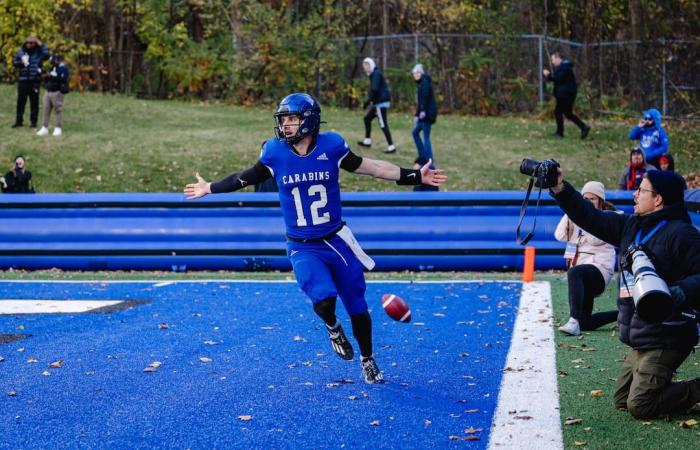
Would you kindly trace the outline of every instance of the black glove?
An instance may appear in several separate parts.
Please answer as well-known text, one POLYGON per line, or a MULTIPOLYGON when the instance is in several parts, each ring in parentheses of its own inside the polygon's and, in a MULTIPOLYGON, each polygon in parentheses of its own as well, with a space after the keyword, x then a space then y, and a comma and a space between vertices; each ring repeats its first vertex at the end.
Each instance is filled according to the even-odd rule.
POLYGON ((683 308, 687 302, 687 298, 684 291, 678 286, 671 286, 669 289, 673 305, 673 310, 678 310, 683 308))

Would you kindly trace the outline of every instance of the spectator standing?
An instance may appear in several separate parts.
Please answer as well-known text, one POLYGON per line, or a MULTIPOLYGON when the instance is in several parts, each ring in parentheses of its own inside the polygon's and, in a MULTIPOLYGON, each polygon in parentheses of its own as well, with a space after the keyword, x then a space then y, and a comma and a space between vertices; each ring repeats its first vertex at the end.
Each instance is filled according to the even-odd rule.
POLYGON ((0 185, 2 185, 2 191, 6 193, 34 193, 34 189, 31 184, 32 173, 26 167, 25 156, 19 155, 15 158, 15 162, 11 169, 6 173, 4 177, 0 178, 0 185))
POLYGON ((48 60, 50 55, 47 47, 34 36, 29 36, 21 48, 15 55, 13 60, 13 64, 18 70, 18 93, 16 109, 16 118, 12 128, 23 127, 23 120, 27 99, 30 101, 30 117, 32 128, 37 126, 39 106, 39 95, 41 80, 41 66, 44 61, 48 60))
POLYGON ((56 54, 51 56, 50 60, 51 66, 51 71, 44 75, 46 79, 46 90, 43 100, 43 125, 37 133, 38 136, 45 136, 49 134, 49 120, 52 109, 56 110, 56 118, 53 136, 60 136, 62 133, 64 95, 68 93, 69 70, 64 63, 62 56, 56 54))
MULTIPOLYGON (((564 333, 575 336, 580 335, 582 330, 594 330, 605 324, 615 322, 617 315, 617 310, 608 311, 592 314, 594 299, 603 293, 614 273, 615 263, 615 251, 614 247, 599 239, 575 225, 565 214, 556 228, 555 237, 558 241, 567 243, 566 250, 564 256, 567 260, 568 298, 570 310, 570 317, 567 323, 558 328, 564 333)), ((610 204, 606 203, 604 185, 597 181, 590 181, 584 185, 581 195, 599 210, 614 209, 610 204)))
POLYGON ((564 116, 579 126, 581 139, 585 139, 588 135, 591 128, 572 112, 577 94, 577 83, 573 69, 573 64, 569 61, 559 52, 554 52, 551 56, 551 62, 554 69, 553 73, 547 69, 543 69, 543 73, 547 81, 554 82, 554 96, 556 100, 555 114, 557 129, 554 135, 560 137, 564 137, 564 116))
POLYGON ((416 163, 422 162, 421 166, 431 159, 434 161, 430 136, 432 125, 436 122, 437 112, 437 107, 431 79, 429 75, 425 73, 424 68, 422 64, 416 64, 412 70, 412 74, 417 84, 416 107, 415 118, 415 126, 412 133, 417 149, 418 155, 416 163))
POLYGON ((365 139, 357 143, 364 147, 371 147, 372 143, 371 134, 371 123, 376 116, 380 126, 385 136, 388 146, 384 153, 392 153, 396 151, 396 147, 393 142, 389 127, 387 114, 390 107, 390 94, 389 89, 383 74, 376 66, 376 64, 372 58, 367 57, 363 61, 363 68, 370 81, 370 87, 368 96, 363 104, 363 108, 367 111, 364 117, 365 131, 365 139))
POLYGON ((629 132, 629 140, 639 140, 639 147, 644 151, 647 162, 659 169, 659 158, 667 152, 669 147, 669 141, 668 136, 662 125, 662 120, 661 113, 655 109, 648 109, 643 115, 639 123, 629 132))
POLYGON ((629 190, 633 191, 638 189, 645 174, 649 171, 657 170, 655 167, 647 163, 644 152, 639 147, 635 147, 630 151, 629 164, 622 172, 619 179, 618 186, 620 190, 629 190))

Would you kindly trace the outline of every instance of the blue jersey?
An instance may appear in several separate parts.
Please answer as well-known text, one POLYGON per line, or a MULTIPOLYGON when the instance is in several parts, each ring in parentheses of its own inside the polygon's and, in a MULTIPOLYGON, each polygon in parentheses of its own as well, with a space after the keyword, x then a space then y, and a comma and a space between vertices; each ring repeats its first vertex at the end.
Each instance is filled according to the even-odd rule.
POLYGON ((298 239, 317 239, 336 231, 342 226, 339 175, 341 160, 350 153, 350 148, 339 134, 332 132, 326 132, 318 134, 315 146, 304 156, 299 155, 285 141, 278 139, 269 139, 263 147, 259 161, 269 168, 279 187, 279 197, 285 223, 287 236, 298 239))

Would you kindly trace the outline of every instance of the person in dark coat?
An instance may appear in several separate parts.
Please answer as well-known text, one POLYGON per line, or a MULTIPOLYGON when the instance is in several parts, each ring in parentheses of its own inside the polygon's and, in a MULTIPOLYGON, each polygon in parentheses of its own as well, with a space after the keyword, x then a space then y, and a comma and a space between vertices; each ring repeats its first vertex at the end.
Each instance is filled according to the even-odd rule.
POLYGON ((18 93, 16 109, 16 120, 12 127, 15 128, 23 126, 23 120, 27 99, 30 101, 30 118, 32 127, 36 127, 38 122, 39 102, 39 93, 41 82, 41 66, 43 62, 49 59, 50 55, 48 48, 34 36, 30 36, 26 39, 25 43, 15 55, 13 59, 13 64, 18 70, 18 93))
POLYGON ((700 401, 700 378, 679 382, 671 382, 675 371, 693 350, 698 341, 698 334, 695 310, 700 310, 700 233, 692 224, 684 199, 685 180, 677 174, 669 171, 648 171, 634 196, 634 215, 608 213, 598 210, 563 179, 563 171, 559 169, 558 183, 550 191, 561 208, 576 225, 600 239, 621 249, 622 272, 620 278, 620 292, 617 303, 620 340, 630 347, 618 376, 614 394, 614 405, 618 408, 625 408, 636 418, 645 419, 661 415, 683 413, 700 401), (665 317, 641 316, 633 298, 636 278, 628 272, 630 247, 633 243, 639 245, 651 260, 658 275, 670 288, 672 311, 665 317))
POLYGON ((34 189, 31 184, 32 173, 26 167, 25 159, 22 155, 18 155, 12 168, 2 177, 0 177, 0 185, 4 193, 34 193, 34 189))
POLYGON ((412 74, 417 84, 416 107, 416 111, 414 116, 415 126, 412 133, 418 152, 418 157, 416 161, 421 160, 427 161, 431 159, 434 161, 430 137, 431 127, 436 122, 437 112, 437 106, 430 76, 424 72, 424 68, 422 64, 416 64, 412 70, 412 74), (421 131, 423 135, 423 139, 421 141, 421 131))
POLYGON ((551 54, 551 61, 554 68, 553 72, 547 69, 542 70, 546 80, 554 83, 554 96, 556 100, 555 113, 557 128, 555 136, 564 137, 564 116, 576 124, 579 128, 581 132, 581 139, 585 139, 588 135, 591 127, 586 124, 577 116, 573 112, 573 108, 577 93, 577 84, 573 68, 573 64, 567 60, 558 51, 551 54))
POLYGON ((358 145, 365 147, 371 147, 372 143, 371 136, 371 123, 375 117, 377 117, 381 128, 385 136, 388 146, 384 153, 392 153, 396 151, 389 128, 387 114, 390 107, 390 94, 389 89, 383 74, 376 66, 376 64, 372 58, 367 57, 363 61, 363 68, 366 74, 370 79, 370 88, 368 96, 363 105, 363 109, 367 110, 365 117, 364 115, 365 135, 364 140, 358 142, 358 145))

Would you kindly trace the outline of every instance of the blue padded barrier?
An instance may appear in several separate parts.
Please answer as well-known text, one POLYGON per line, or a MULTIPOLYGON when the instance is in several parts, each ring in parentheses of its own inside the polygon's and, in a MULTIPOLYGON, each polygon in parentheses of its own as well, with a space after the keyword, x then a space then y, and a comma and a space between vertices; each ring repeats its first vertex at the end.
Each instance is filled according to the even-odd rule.
MULTIPOLYGON (((236 193, 212 196, 189 202, 180 194, 68 194, 0 195, 0 268, 87 270, 290 270, 285 253, 284 228, 276 193, 236 193)), ((350 193, 342 195, 344 218, 364 248, 377 262, 377 270, 520 270, 523 263, 523 248, 515 242, 515 230, 524 191, 482 191, 478 192, 416 192, 350 193)), ((548 194, 543 194, 534 237, 530 244, 537 248, 536 269, 564 269, 563 245, 553 239, 554 230, 562 214, 548 194)), ((612 191, 606 194, 613 203, 628 213, 632 208, 632 193, 612 191)), ((529 231, 534 214, 534 203, 532 199, 523 229, 529 231)), ((693 214, 695 224, 700 223, 700 215, 693 214)))

